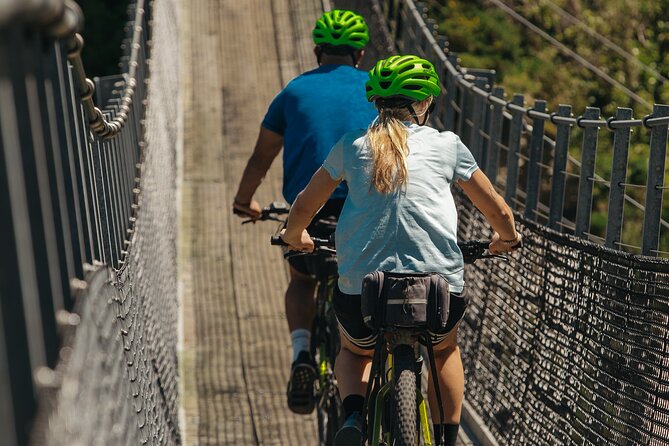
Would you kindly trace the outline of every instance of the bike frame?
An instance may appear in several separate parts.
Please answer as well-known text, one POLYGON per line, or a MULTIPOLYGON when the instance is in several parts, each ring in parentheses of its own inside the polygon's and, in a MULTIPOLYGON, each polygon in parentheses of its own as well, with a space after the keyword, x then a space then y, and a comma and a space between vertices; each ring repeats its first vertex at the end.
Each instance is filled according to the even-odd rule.
MULTIPOLYGON (((381 387, 375 392, 374 399, 375 403, 371 424, 371 435, 369 438, 369 446, 378 446, 382 445, 382 441, 388 444, 390 440, 390 433, 386 431, 384 439, 382 435, 383 415, 390 395, 393 383, 392 381, 393 357, 392 353, 388 353, 383 372, 381 374, 381 387)), ((430 430, 430 423, 426 400, 422 394, 419 385, 416 389, 417 397, 417 406, 424 446, 433 446, 430 430)), ((401 344, 406 344, 412 346, 415 352, 418 342, 412 330, 396 329, 396 333, 392 334, 390 339, 384 339, 381 345, 376 347, 390 352, 394 346, 401 344)), ((383 336, 383 332, 379 331, 377 336, 383 336)))

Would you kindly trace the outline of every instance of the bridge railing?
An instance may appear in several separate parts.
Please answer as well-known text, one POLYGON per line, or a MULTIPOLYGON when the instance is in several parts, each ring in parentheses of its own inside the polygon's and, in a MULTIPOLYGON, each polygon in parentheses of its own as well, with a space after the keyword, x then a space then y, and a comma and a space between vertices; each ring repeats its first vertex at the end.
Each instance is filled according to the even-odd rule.
POLYGON ((665 166, 669 120, 669 105, 656 104, 650 115, 635 119, 630 108, 619 108, 614 116, 603 119, 599 108, 589 106, 581 116, 573 117, 571 105, 560 105, 556 112, 548 112, 545 100, 535 100, 529 108, 523 95, 515 93, 509 102, 503 88, 494 84, 495 72, 491 70, 470 69, 459 66, 457 55, 447 51, 447 38, 436 33, 436 23, 427 16, 427 8, 419 2, 399 0, 388 0, 379 2, 399 52, 414 52, 434 62, 443 82, 445 94, 437 100, 438 110, 433 122, 441 128, 455 131, 469 147, 480 165, 512 207, 529 220, 544 224, 553 229, 595 241, 609 247, 654 256, 658 255, 669 256, 669 222, 661 217, 663 197, 669 188, 665 183, 665 166), (649 133, 648 158, 648 172, 645 183, 631 184, 627 170, 630 136, 634 127, 649 133), (605 179, 595 171, 596 157, 606 145, 613 153, 610 172, 605 179), (597 230, 592 225, 593 211, 606 210, 606 224, 597 230), (630 225, 638 237, 625 243, 622 239, 623 225, 630 225), (630 190, 645 191, 642 205, 639 195, 625 193, 630 190))
MULTIPOLYGON (((459 331, 466 385, 464 418, 475 414, 476 423, 469 423, 488 444, 575 445, 623 444, 664 445, 669 441, 669 377, 665 371, 669 355, 669 260, 655 256, 667 251, 658 247, 659 230, 667 226, 660 216, 664 179, 669 106, 655 105, 651 116, 632 120, 632 110, 621 108, 612 119, 602 120, 598 108, 587 108, 581 117, 573 118, 569 105, 561 105, 555 114, 546 112, 546 103, 538 100, 528 109, 521 94, 505 101, 503 89, 494 85, 494 71, 461 68, 455 55, 444 52, 446 38, 435 35, 436 26, 421 5, 410 0, 385 0, 377 3, 399 51, 420 54, 435 62, 444 82, 444 94, 439 99, 434 126, 458 132, 495 185, 513 207, 526 246, 511 256, 510 262, 477 263, 465 271, 469 306, 459 331), (643 207, 627 190, 626 169, 631 127, 649 133, 648 157, 649 173, 646 183, 633 185, 646 191, 643 207), (636 254, 620 251, 623 205, 644 209, 643 238, 636 254), (595 172, 595 156, 608 141, 601 135, 606 127, 612 137, 613 163, 611 177, 605 180, 595 172), (607 236, 599 239, 590 234, 593 207, 608 206, 607 236), (603 185, 606 192, 594 205, 593 191, 603 185), (576 208, 572 215, 564 203, 571 199, 576 208), (576 152, 569 138, 581 143, 576 152)), ((459 213, 459 234, 463 239, 489 237, 489 224, 456 187, 454 193, 459 213)))
POLYGON ((35 412, 37 392, 59 359, 59 346, 63 328, 77 320, 72 313, 74 291, 86 286, 82 280, 87 271, 104 264, 118 270, 124 267, 137 211, 142 148, 149 46, 144 0, 138 0, 130 6, 124 57, 121 64, 122 75, 92 81, 87 79, 80 56, 83 40, 77 32, 82 19, 78 6, 72 1, 28 2, 14 0, 0 4, 0 207, 2 214, 0 223, 0 368, 0 432, 9 437, 8 444, 26 444, 30 421, 35 412), (96 93, 100 108, 94 107, 93 98, 96 93))

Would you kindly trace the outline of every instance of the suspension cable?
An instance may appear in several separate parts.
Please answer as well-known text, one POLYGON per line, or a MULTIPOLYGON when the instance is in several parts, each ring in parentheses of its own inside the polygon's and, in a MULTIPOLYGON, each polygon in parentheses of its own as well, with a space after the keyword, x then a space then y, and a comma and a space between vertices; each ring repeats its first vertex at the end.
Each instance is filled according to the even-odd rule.
POLYGON ((651 104, 640 96, 626 87, 621 83, 611 77, 600 68, 596 66, 574 51, 535 25, 523 16, 518 13, 511 7, 500 0, 487 0, 502 10, 508 15, 548 41, 562 52, 575 60, 579 63, 587 68, 595 74, 623 92, 636 101, 652 109, 652 104, 651 104))

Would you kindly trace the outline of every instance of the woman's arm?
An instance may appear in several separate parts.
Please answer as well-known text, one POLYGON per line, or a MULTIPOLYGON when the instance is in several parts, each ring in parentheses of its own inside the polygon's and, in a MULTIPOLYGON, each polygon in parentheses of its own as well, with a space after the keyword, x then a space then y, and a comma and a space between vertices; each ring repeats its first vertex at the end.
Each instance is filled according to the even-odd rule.
POLYGON ((483 214, 495 232, 489 248, 491 252, 496 253, 508 252, 516 248, 520 243, 522 237, 515 229, 515 223, 512 211, 504 200, 495 190, 493 186, 485 174, 479 168, 472 175, 468 181, 462 180, 458 182, 466 194, 474 204, 483 214))
POLYGON ((281 233, 281 237, 292 249, 311 252, 314 248, 313 242, 305 229, 316 214, 329 198, 342 180, 333 180, 325 169, 321 167, 313 176, 309 183, 303 191, 299 193, 291 208, 289 215, 286 229, 281 233))

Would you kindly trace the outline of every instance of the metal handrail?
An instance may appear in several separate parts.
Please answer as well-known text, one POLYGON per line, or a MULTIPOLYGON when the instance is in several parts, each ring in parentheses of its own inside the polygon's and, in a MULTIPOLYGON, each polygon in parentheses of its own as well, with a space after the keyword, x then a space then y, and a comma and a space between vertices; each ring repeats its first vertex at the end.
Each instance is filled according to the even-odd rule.
POLYGON ((136 89, 140 50, 140 42, 144 29, 141 25, 145 12, 145 0, 136 0, 135 15, 130 57, 128 64, 128 72, 124 73, 125 87, 120 100, 118 113, 110 120, 106 119, 101 109, 95 106, 94 100, 95 86, 94 82, 86 75, 81 54, 84 44, 84 40, 79 31, 83 21, 83 15, 80 7, 72 0, 12 0, 0 6, 0 26, 15 20, 21 20, 39 27, 45 28, 54 37, 65 41, 69 59, 74 71, 78 89, 90 129, 100 138, 111 138, 118 134, 127 122, 136 89))

